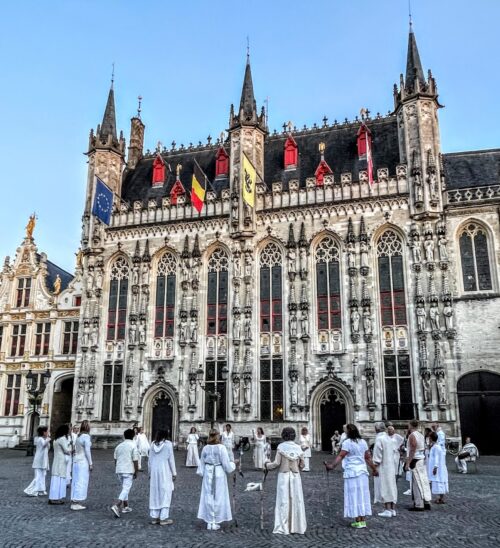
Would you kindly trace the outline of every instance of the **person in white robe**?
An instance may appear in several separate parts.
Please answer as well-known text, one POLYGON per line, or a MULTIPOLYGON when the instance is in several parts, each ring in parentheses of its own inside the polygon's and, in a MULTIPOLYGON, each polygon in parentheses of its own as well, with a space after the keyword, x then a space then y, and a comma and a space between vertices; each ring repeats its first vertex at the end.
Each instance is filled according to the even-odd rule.
POLYGON ((222 443, 226 448, 230 461, 233 462, 234 460, 234 456, 233 452, 234 446, 234 434, 232 428, 230 424, 226 424, 225 429, 222 433, 221 438, 222 443))
POLYGON ((479 457, 479 452, 477 446, 471 442, 471 437, 465 437, 465 443, 461 450, 455 459, 455 462, 457 466, 458 473, 467 474, 467 462, 475 462, 479 457))
POLYGON ((405 470, 410 470, 412 474, 412 495, 414 506, 407 510, 421 512, 431 509, 431 494, 428 476, 425 464, 425 443, 424 436, 418 431, 419 423, 416 419, 409 422, 408 428, 410 433, 408 439, 408 455, 406 459, 405 470))
POLYGON ((68 437, 69 442, 70 446, 70 455, 66 458, 67 466, 67 486, 71 485, 72 476, 72 472, 73 460, 75 448, 75 443, 77 438, 78 430, 78 426, 72 426, 72 428, 70 424, 70 433, 68 437))
POLYGON ((74 445, 73 468, 71 491, 71 510, 76 511, 85 510, 86 506, 83 504, 87 498, 90 473, 93 469, 93 464, 91 452, 92 444, 90 434, 90 424, 88 420, 84 420, 81 424, 77 438, 74 445))
POLYGON ((382 422, 376 422, 375 427, 376 437, 373 452, 372 460, 377 469, 378 475, 374 477, 374 503, 383 503, 385 508, 377 516, 390 518, 396 516, 397 491, 396 476, 394 453, 394 444, 390 437, 386 432, 386 425, 382 422))
POLYGON ((444 449, 446 449, 446 437, 445 433, 442 429, 442 428, 438 422, 436 422, 431 425, 432 431, 433 431, 437 434, 438 438, 438 442, 437 443, 444 449))
POLYGON ((432 432, 430 435, 431 446, 428 463, 428 475, 431 482, 431 491, 433 495, 438 495, 437 499, 433 501, 437 504, 444 504, 444 495, 449 492, 448 481, 448 473, 446 463, 446 450, 439 445, 438 436, 436 432, 432 432))
POLYGON ((329 464, 332 470, 342 461, 344 484, 344 516, 355 520, 351 523, 351 527, 358 529, 366 528, 366 516, 372 515, 370 496, 367 464, 372 470, 375 477, 378 473, 371 459, 371 456, 366 441, 362 439, 357 427, 353 423, 346 425, 346 439, 342 444, 340 453, 332 464, 329 464))
POLYGON ((311 439, 306 426, 301 429, 301 436, 300 434, 299 444, 304 454, 304 465, 303 472, 310 472, 311 445, 311 439))
POLYGON ((253 430, 253 438, 254 446, 253 457, 254 467, 261 470, 264 468, 265 460, 266 437, 262 428, 258 426, 256 433, 253 430))
POLYGON ((51 478, 49 494, 49 504, 63 504, 66 496, 66 489, 67 485, 66 480, 67 468, 66 457, 70 455, 71 451, 68 436, 70 427, 66 424, 61 426, 56 430, 55 440, 53 445, 54 455, 51 472, 51 478))
POLYGON ((401 453, 403 449, 405 439, 401 435, 396 432, 394 427, 390 422, 387 426, 387 434, 391 440, 393 444, 394 454, 394 465, 397 478, 402 475, 403 469, 401 457, 401 453))
POLYGON ((205 521, 207 524, 207 530, 219 530, 221 522, 232 520, 232 515, 226 475, 234 472, 237 463, 230 461, 226 447, 220 443, 220 437, 218 431, 212 429, 209 433, 207 444, 203 449, 200 458, 200 463, 197 470, 197 474, 203 477, 199 507, 197 517, 205 521))
POLYGON ((138 462, 139 470, 142 470, 142 458, 147 457, 150 449, 150 445, 146 435, 145 434, 142 427, 137 427, 136 434, 134 441, 136 442, 137 448, 139 455, 139 460, 138 462))
POLYGON ((199 460, 198 445, 199 437, 195 427, 192 427, 189 434, 187 438, 187 453, 185 467, 197 467, 199 464, 199 460))
POLYGON ((166 439, 167 435, 167 431, 159 431, 156 435, 155 441, 151 444, 148 462, 150 482, 150 494, 149 501, 150 515, 152 519, 151 523, 163 526, 172 524, 173 520, 169 518, 170 509, 174 484, 176 477, 176 469, 172 443, 166 439))
POLYGON ((37 435, 34 440, 35 452, 32 467, 34 471, 34 479, 24 491, 29 496, 43 496, 47 495, 46 488, 46 474, 49 467, 49 461, 48 454, 50 443, 49 431, 47 426, 40 426, 37 431, 37 435))
POLYGON ((278 468, 277 492, 276 496, 274 528, 272 533, 279 534, 305 534, 307 524, 300 472, 304 467, 304 454, 300 446, 295 442, 296 432, 292 427, 285 427, 282 432, 283 442, 278 445, 274 462, 269 462, 265 464, 267 470, 272 470, 278 468))

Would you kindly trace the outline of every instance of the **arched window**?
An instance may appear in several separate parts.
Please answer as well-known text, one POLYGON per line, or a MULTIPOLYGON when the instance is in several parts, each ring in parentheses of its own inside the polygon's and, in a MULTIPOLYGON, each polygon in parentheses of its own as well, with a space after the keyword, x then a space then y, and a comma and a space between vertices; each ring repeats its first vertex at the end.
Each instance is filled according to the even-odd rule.
POLYGON ((223 146, 220 146, 216 154, 216 174, 215 172, 216 177, 224 177, 228 176, 229 172, 229 156, 225 150, 223 146))
POLYGON ((316 271, 317 305, 318 329, 341 329, 340 265, 340 251, 337 242, 330 236, 326 236, 319 243, 315 251, 316 271))
POLYGON ((392 230, 387 230, 380 236, 377 245, 379 284, 381 315, 381 320, 382 326, 407 325, 404 279, 403 266, 403 246, 400 237, 392 230))
POLYGON ((260 257, 260 331, 266 333, 282 331, 282 253, 277 244, 270 242, 263 250, 260 257))
POLYGON ((116 341, 125 339, 128 289, 129 265, 126 259, 122 255, 116 259, 111 268, 110 280, 110 287, 108 311, 107 334, 107 340, 116 341))
MULTIPOLYGON (((380 237, 377 244, 380 308, 382 327, 388 327, 403 326, 407 324, 403 263, 403 243, 397 233, 392 230, 387 230, 380 237)), ((383 353, 385 397, 386 402, 383 406, 383 420, 408 420, 415 416, 415 406, 413 398, 410 356, 406 353, 383 353)), ((390 330, 394 337, 394 330, 390 330)))
POLYGON ((298 157, 298 148, 297 144, 291 135, 287 139, 284 146, 284 169, 293 169, 297 167, 298 157))
POLYGON ((165 253, 161 258, 158 264, 158 270, 156 284, 155 323, 155 337, 174 337, 176 277, 177 263, 175 256, 170 253, 165 253))
POLYGON ((208 280, 207 303, 207 335, 214 335, 227 334, 227 314, 228 292, 228 257, 226 252, 222 249, 218 247, 211 255, 208 262, 208 280))
MULTIPOLYGON (((260 257, 260 332, 266 334, 267 338, 272 339, 272 333, 282 332, 283 328, 282 307, 282 264, 283 258, 282 251, 276 243, 270 242, 262 251, 260 257)), ((283 381, 284 377, 283 364, 283 358, 281 354, 275 354, 274 344, 269 344, 267 354, 261 356, 260 363, 260 420, 266 420, 279 421, 283 420, 284 399, 283 394, 283 381)))
POLYGON ((474 223, 470 223, 463 227, 459 237, 459 241, 463 286, 465 292, 487 291, 492 290, 492 278, 491 274, 487 235, 485 230, 480 226, 474 223))

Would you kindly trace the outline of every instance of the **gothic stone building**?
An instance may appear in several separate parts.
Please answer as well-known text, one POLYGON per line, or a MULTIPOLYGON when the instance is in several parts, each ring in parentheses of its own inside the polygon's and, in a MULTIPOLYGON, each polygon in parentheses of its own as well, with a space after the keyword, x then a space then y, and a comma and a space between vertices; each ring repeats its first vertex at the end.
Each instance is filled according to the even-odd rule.
MULTIPOLYGON (((160 425, 168 426, 174 439, 182 439, 193 425, 206 430, 211 419, 233 423, 236 434, 248 435, 259 424, 268 435, 277 435, 284 424, 310 427, 315 448, 330 448, 329 437, 347 421, 356 421, 366 435, 371 435, 373 420, 388 419, 402 426, 407 419, 439 420, 451 437, 470 427, 467 416, 481 398, 500 378, 496 352, 500 346, 498 293, 500 150, 442 154, 438 118, 440 105, 434 76, 424 74, 414 35, 410 32, 406 74, 394 90, 394 110, 386 116, 363 113, 362 120, 328 123, 301 130, 288 123, 280 133, 268 131, 265 113, 256 108, 250 64, 247 60, 239 109, 231 108, 227 134, 214 142, 157 148, 156 152, 143 151, 145 126, 138 115, 132 118, 128 153, 122 133, 117 136, 113 88, 109 95, 102 124, 89 137, 87 194, 82 236, 84 290, 73 419, 91 419, 94 433, 104 441, 120 435, 124 426, 141 423, 149 435, 160 425), (109 227, 91 214, 97 176, 111 188, 116 198, 109 227), (243 199, 242 163, 246 156, 258 172, 254 208, 243 199), (207 190, 201 214, 193 207, 190 185, 197 165, 207 177, 207 190)), ((488 393, 482 419, 488 423, 499 397, 488 393)))
POLYGON ((30 438, 40 422, 54 428, 71 419, 74 371, 78 339, 81 292, 81 269, 77 268, 75 277, 48 260, 45 253, 39 253, 32 235, 34 219, 12 262, 6 257, 0 276, 0 446, 12 446, 30 438), (30 371, 34 375, 33 386, 38 389, 45 385, 46 371, 51 373, 42 396, 34 402, 28 390, 28 375, 30 371))

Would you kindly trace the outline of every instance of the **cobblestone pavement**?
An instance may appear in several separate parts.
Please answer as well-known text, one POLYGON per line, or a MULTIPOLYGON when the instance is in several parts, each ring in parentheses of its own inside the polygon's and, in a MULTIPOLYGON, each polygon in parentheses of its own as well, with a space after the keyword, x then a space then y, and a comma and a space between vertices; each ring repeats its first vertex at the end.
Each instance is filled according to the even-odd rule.
POLYGON ((343 516, 343 483, 340 471, 332 474, 329 491, 322 463, 327 454, 314 454, 312 461, 312 472, 303 474, 303 481, 308 527, 306 535, 281 536, 272 534, 276 473, 270 473, 265 486, 265 529, 261 531, 259 525, 259 510, 260 492, 242 493, 246 482, 261 480, 262 474, 251 469, 251 454, 246 452, 243 461, 244 480, 237 479, 237 528, 234 523, 224 524, 222 530, 217 532, 206 531, 202 522, 196 519, 199 498, 200 480, 194 470, 184 468, 185 451, 176 452, 178 475, 171 516, 176 522, 169 527, 149 526, 147 474, 142 473, 132 488, 130 502, 133 512, 116 520, 108 508, 119 491, 114 474, 111 451, 94 451, 95 464, 89 490, 88 510, 72 513, 68 506, 49 506, 46 498, 29 498, 22 492, 32 479, 31 459, 18 451, 0 449, 0 515, 2 519, 0 547, 122 547, 141 544, 174 547, 199 547, 210 548, 216 546, 247 547, 289 546, 322 547, 334 544, 355 547, 403 546, 408 547, 500 546, 500 457, 481 457, 478 474, 458 475, 449 460, 451 493, 445 505, 433 507, 431 512, 413 513, 404 510, 410 501, 402 492, 408 487, 405 481, 399 480, 400 505, 398 517, 389 519, 370 517, 366 530, 351 530, 343 516))

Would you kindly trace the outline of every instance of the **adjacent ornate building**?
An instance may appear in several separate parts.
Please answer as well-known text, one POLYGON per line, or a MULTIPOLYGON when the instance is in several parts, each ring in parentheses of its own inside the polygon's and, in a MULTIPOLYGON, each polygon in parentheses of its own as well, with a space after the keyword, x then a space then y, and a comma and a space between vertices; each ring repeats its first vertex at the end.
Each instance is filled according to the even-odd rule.
POLYGON ((74 277, 48 260, 45 253, 39 253, 33 237, 35 217, 31 216, 26 231, 26 236, 17 251, 13 262, 7 257, 0 275, 0 447, 16 445, 24 440, 30 439, 39 422, 55 427, 71 420, 71 410, 75 361, 77 351, 81 294, 81 267, 74 277), (30 394, 28 381, 32 381, 30 394))
POLYGON ((285 424, 310 426, 315 448, 330 448, 330 435, 346 421, 355 421, 370 435, 374 420, 386 419, 401 424, 411 417, 442 422, 449 435, 458 435, 470 408, 489 400, 481 412, 488 425, 500 397, 486 391, 500 379, 497 351, 500 346, 498 277, 499 245, 500 150, 443 154, 439 135, 437 86, 432 73, 424 74, 414 35, 410 30, 406 73, 394 89, 394 110, 384 116, 363 111, 362 119, 328 122, 307 129, 284 123, 282 132, 269 133, 264 110, 258 112, 248 59, 239 108, 231 107, 227 133, 204 144, 158 146, 156 152, 143 151, 145 127, 139 114, 132 118, 128 151, 122 133, 117 134, 114 106, 114 90, 110 90, 103 121, 90 136, 88 154, 89 166, 82 238, 84 288, 73 409, 74 420, 91 419, 95 436, 107 439, 120 435, 124 426, 142 422, 148 435, 161 424, 168 427, 176 439, 185 435, 193 424, 205 428, 212 419, 232 422, 237 434, 247 434, 259 423, 267 433, 276 435, 285 424), (91 213, 97 175, 116 195, 110 225, 104 225, 91 213), (254 207, 244 200, 243 157, 252 163, 259 177, 254 207), (200 215, 192 205, 191 186, 197 165, 207 177, 205 203, 200 215))

